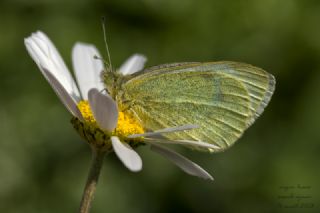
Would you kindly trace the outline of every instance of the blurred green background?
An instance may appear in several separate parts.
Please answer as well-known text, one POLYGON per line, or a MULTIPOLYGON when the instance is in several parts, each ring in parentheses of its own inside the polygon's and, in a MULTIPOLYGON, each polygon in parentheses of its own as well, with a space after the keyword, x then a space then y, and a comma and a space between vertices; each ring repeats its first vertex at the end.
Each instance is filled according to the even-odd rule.
POLYGON ((316 0, 249 0, 243 1, 197 0, 107 0, 78 1, 38 0, 1 0, 0 9, 0 212, 75 212, 78 208, 91 157, 89 148, 76 133, 70 123, 70 116, 25 50, 23 39, 36 30, 43 30, 53 41, 71 69, 70 55, 73 44, 77 41, 93 43, 104 53, 103 35, 101 30, 100 17, 106 14, 108 37, 113 64, 119 66, 132 53, 142 53, 149 57, 147 66, 184 61, 210 61, 229 60, 247 62, 263 68, 276 76, 277 82, 275 94, 265 112, 234 146, 226 152, 212 155, 183 149, 178 150, 205 168, 215 177, 215 182, 205 181, 185 174, 165 159, 149 151, 147 147, 138 148, 144 162, 144 170, 139 173, 130 173, 113 154, 106 158, 93 207, 92 212, 151 212, 204 212, 320 212, 320 173, 319 169, 320 151, 320 26, 320 2, 316 0))

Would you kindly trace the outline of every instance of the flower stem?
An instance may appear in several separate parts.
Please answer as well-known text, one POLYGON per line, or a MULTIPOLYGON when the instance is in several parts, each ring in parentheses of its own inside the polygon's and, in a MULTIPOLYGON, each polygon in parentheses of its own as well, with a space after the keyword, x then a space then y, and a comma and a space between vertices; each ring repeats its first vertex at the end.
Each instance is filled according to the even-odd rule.
POLYGON ((94 147, 92 147, 92 160, 90 169, 87 180, 82 197, 82 200, 81 200, 79 212, 82 213, 89 213, 90 209, 94 196, 95 190, 96 192, 96 187, 100 173, 102 166, 104 157, 106 153, 105 151, 102 151, 94 147))

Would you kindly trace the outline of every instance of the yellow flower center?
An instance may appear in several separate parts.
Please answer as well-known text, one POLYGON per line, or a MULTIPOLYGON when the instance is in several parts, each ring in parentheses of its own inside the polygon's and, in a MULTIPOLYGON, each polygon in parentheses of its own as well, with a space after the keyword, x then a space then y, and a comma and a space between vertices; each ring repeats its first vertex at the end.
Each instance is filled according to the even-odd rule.
POLYGON ((94 117, 89 104, 88 101, 81 101, 78 103, 78 107, 85 121, 91 124, 91 125, 95 125, 96 126, 97 124, 94 117))
POLYGON ((117 126, 115 130, 115 134, 118 135, 122 136, 126 136, 134 134, 143 134, 144 132, 143 128, 137 120, 133 118, 130 114, 126 114, 126 113, 120 111, 119 114, 118 118, 118 122, 117 126))
MULTIPOLYGON (((140 134, 144 133, 144 130, 142 126, 134 117, 127 113, 120 111, 119 113, 117 126, 115 130, 110 134, 115 135, 116 135, 120 137, 125 137, 134 134, 140 134)), ((78 107, 86 123, 95 128, 99 128, 99 127, 94 117, 89 105, 88 101, 81 101, 78 103, 78 107)))

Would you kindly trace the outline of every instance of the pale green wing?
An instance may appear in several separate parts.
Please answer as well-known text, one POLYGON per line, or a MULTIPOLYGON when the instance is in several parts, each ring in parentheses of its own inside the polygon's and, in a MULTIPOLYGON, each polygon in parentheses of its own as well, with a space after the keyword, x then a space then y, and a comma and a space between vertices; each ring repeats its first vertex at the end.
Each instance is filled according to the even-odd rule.
POLYGON ((226 61, 222 61, 220 62, 206 62, 208 63, 190 62, 165 64, 158 66, 151 67, 137 74, 136 78, 140 77, 144 77, 147 75, 153 75, 159 73, 173 72, 208 71, 219 73, 223 73, 231 75, 244 84, 247 89, 249 93, 251 105, 251 110, 254 115, 251 120, 250 124, 252 124, 258 116, 262 113, 269 102, 275 89, 276 82, 274 76, 262 69, 245 63, 226 61), (145 75, 141 75, 142 72, 145 75))
POLYGON ((231 62, 223 62, 221 63, 195 63, 166 65, 148 70, 137 74, 122 85, 122 104, 129 108, 133 115, 140 119, 145 128, 155 130, 163 128, 188 124, 197 124, 201 127, 190 131, 175 133, 171 133, 166 136, 170 139, 181 139, 202 141, 216 145, 220 147, 220 149, 209 151, 220 151, 229 147, 241 136, 243 132, 258 115, 258 111, 263 104, 267 105, 266 92, 259 97, 260 102, 256 101, 257 91, 251 88, 251 84, 258 84, 259 88, 264 88, 272 94, 272 90, 268 89, 270 78, 265 84, 263 80, 253 81, 251 76, 244 72, 250 73, 257 72, 257 75, 267 74, 265 71, 245 64, 231 62), (255 92, 251 94, 251 89, 255 92))

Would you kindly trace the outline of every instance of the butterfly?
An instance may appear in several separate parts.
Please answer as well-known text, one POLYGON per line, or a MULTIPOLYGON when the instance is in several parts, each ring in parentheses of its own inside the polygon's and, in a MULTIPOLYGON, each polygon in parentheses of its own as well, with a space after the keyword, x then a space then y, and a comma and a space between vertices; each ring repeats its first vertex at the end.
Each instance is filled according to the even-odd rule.
MULTIPOLYGON (((166 139, 180 141, 179 143, 194 149, 203 151, 218 152, 223 151, 232 146, 262 113, 268 104, 275 89, 276 80, 274 76, 260 68, 248 64, 237 62, 222 61, 216 62, 198 63, 200 62, 166 64, 152 67, 130 75, 113 74, 115 72, 104 72, 104 76, 109 94, 112 94, 121 110, 125 110, 142 123, 145 129, 154 130, 162 129, 191 123, 199 126, 193 130, 174 132, 166 135, 166 139), (184 143, 184 141, 197 141, 211 144, 216 146, 217 148, 198 146, 196 144, 184 143)), ((149 138, 144 140, 162 140, 158 138, 153 139, 149 138)))

